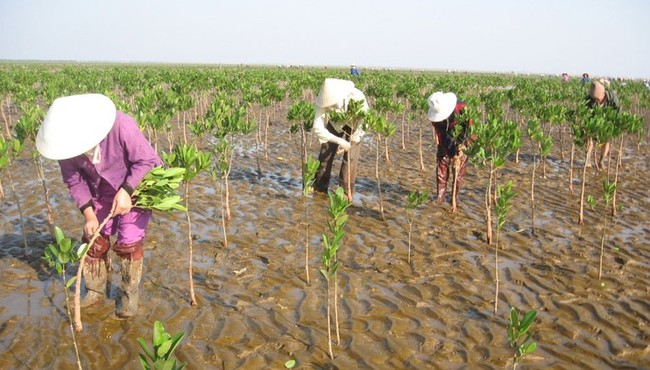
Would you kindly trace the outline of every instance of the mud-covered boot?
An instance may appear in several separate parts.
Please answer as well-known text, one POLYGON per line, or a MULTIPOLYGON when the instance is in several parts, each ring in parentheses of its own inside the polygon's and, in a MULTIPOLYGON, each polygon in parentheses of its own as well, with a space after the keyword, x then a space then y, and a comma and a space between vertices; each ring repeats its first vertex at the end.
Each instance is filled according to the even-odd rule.
POLYGON ((104 301, 106 297, 107 269, 106 262, 102 259, 87 257, 83 269, 83 275, 87 292, 84 298, 80 302, 80 307, 83 308, 89 307, 104 301))
POLYGON ((135 316, 138 310, 139 294, 139 284, 141 279, 143 268, 143 258, 136 260, 131 260, 129 256, 126 258, 121 258, 121 269, 122 281, 120 287, 120 297, 116 312, 117 317, 127 318, 135 316))

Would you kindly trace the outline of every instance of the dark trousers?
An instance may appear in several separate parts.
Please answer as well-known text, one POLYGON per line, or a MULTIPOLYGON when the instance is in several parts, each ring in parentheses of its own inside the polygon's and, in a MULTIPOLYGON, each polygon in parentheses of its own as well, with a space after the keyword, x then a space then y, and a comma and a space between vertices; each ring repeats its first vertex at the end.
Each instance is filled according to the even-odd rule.
MULTIPOLYGON (((322 144, 320 149, 319 158, 320 165, 316 174, 314 185, 314 190, 327 193, 330 180, 333 162, 339 147, 336 143, 327 142, 322 144)), ((351 146, 350 150, 344 153, 342 163, 339 174, 339 184, 344 190, 346 195, 351 198, 354 191, 354 186, 356 178, 357 168, 360 152, 361 145, 358 143, 351 146), (348 194, 348 185, 350 190, 350 194, 348 194)), ((336 132, 329 122, 327 128, 329 132, 336 136, 341 137, 349 141, 351 133, 351 128, 347 125, 343 127, 344 132, 340 133, 336 132)))

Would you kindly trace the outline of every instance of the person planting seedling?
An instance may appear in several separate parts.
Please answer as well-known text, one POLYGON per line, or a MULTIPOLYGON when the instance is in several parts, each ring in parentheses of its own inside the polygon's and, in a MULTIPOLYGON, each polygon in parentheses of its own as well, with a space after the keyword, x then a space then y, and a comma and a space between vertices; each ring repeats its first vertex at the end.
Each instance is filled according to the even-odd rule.
POLYGON ((429 105, 427 116, 432 123, 437 136, 438 145, 437 154, 437 169, 436 173, 437 187, 437 204, 444 203, 446 190, 450 172, 448 168, 452 167, 453 180, 452 189, 452 199, 453 211, 455 211, 461 184, 464 178, 467 164, 467 155, 462 151, 469 145, 468 128, 471 124, 472 120, 456 120, 457 116, 461 114, 466 106, 466 103, 458 99, 453 92, 445 93, 439 91, 432 94, 428 99, 429 105))
MULTIPOLYGON (((589 88, 589 94, 586 98, 586 104, 588 108, 593 109, 597 107, 601 107, 620 111, 620 105, 617 93, 614 91, 607 88, 610 85, 608 80, 601 79, 592 81, 589 88)), ((601 143, 602 147, 600 156, 596 163, 598 169, 604 169, 604 160, 609 156, 610 145, 609 140, 605 142, 601 143)), ((589 142, 587 150, 590 153, 593 149, 593 142, 589 142)), ((614 124, 614 122, 608 122, 608 124, 614 124)), ((594 151, 594 160, 596 159, 594 151)))
POLYGON ((333 161, 336 155, 343 152, 344 154, 339 176, 339 185, 343 188, 348 199, 351 203, 360 153, 360 143, 365 132, 362 126, 364 113, 368 111, 369 107, 364 94, 354 86, 352 81, 328 78, 324 82, 315 103, 316 107, 313 130, 321 144, 319 159, 320 165, 317 172, 314 184, 314 190, 327 194, 333 161))
POLYGON ((37 150, 46 158, 59 161, 63 180, 84 218, 83 239, 87 243, 98 230, 99 236, 89 249, 82 270, 87 293, 75 310, 102 302, 105 298, 108 275, 107 266, 108 251, 112 248, 120 260, 122 279, 116 313, 118 317, 131 317, 137 314, 139 295, 138 288, 143 270, 144 249, 143 244, 151 211, 133 206, 132 195, 147 173, 156 166, 162 165, 162 161, 146 139, 133 118, 117 110, 114 103, 106 96, 99 94, 84 94, 61 97, 55 100, 49 109, 39 130, 36 140, 37 150), (116 235, 116 240, 111 246, 110 235, 116 235), (100 221, 106 225, 100 230, 100 221))

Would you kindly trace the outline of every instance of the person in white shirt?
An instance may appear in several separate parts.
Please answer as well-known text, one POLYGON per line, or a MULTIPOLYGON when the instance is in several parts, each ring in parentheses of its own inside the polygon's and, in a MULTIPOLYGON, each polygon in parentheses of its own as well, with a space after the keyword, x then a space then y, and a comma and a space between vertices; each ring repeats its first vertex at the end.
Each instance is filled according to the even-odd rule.
POLYGON ((313 124, 313 131, 321 144, 319 156, 320 165, 315 177, 314 190, 327 193, 334 159, 337 154, 344 153, 339 176, 339 185, 343 188, 348 199, 351 203, 356 178, 357 166, 360 154, 360 141, 365 133, 362 127, 363 122, 332 122, 329 117, 329 113, 333 111, 340 112, 346 112, 351 100, 362 101, 362 111, 368 111, 369 107, 363 92, 357 89, 352 81, 328 78, 324 82, 315 103, 316 107, 315 118, 313 124))

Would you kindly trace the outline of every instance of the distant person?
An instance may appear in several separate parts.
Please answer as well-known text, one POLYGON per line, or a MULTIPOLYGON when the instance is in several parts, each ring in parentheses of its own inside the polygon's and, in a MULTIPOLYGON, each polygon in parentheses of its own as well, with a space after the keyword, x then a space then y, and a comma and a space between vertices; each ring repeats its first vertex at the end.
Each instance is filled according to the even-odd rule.
MULTIPOLYGON (((586 104, 590 109, 594 109, 597 107, 606 107, 620 111, 620 105, 617 93, 614 91, 609 89, 610 81, 603 79, 592 81, 589 88, 589 94, 586 99, 586 104)), ((602 144, 601 155, 597 163, 599 169, 603 169, 603 161, 609 155, 610 145, 609 141, 602 144)), ((593 148, 593 143, 591 147, 588 148, 588 152, 591 152, 593 148)))
POLYGON ((586 84, 589 83, 590 80, 589 75, 588 73, 584 73, 582 74, 582 78, 581 80, 582 84, 586 84))
POLYGON ((86 243, 96 233, 101 222, 113 211, 114 215, 100 232, 99 236, 88 251, 83 272, 87 292, 79 307, 84 308, 105 301, 108 277, 107 263, 108 251, 112 248, 120 260, 122 278, 120 288, 119 303, 115 309, 118 317, 136 316, 139 298, 138 289, 143 270, 144 248, 143 242, 151 212, 132 206, 132 194, 143 178, 153 167, 163 164, 133 118, 117 110, 113 102, 106 96, 99 94, 84 94, 57 98, 49 109, 39 130, 36 140, 37 150, 46 158, 59 161, 63 180, 76 204, 84 218, 83 238, 86 243), (111 245, 110 236, 117 234, 116 242, 111 245))
POLYGON ((564 82, 568 82, 570 78, 568 74, 569 73, 562 73, 562 81, 564 82))
POLYGON ((334 159, 337 154, 344 152, 343 161, 339 174, 339 184, 344 190, 351 203, 356 178, 357 166, 360 154, 360 141, 365 133, 362 128, 360 122, 351 127, 349 122, 332 122, 329 118, 329 113, 333 111, 343 112, 347 111, 351 100, 361 101, 363 110, 368 111, 368 105, 364 93, 357 89, 352 81, 330 78, 326 78, 315 101, 316 109, 313 125, 313 131, 321 144, 319 156, 320 165, 316 174, 314 185, 316 191, 327 193, 334 159))
POLYGON ((360 72, 355 64, 352 64, 350 68, 350 72, 352 76, 359 77, 361 76, 360 72))
POLYGON ((449 168, 453 166, 454 157, 458 156, 460 163, 457 180, 455 186, 456 201, 458 200, 458 196, 465 173, 468 159, 463 151, 469 143, 469 128, 471 121, 459 121, 457 118, 466 106, 466 103, 458 99, 453 92, 445 93, 439 91, 434 93, 428 98, 429 107, 427 118, 432 122, 437 138, 438 145, 436 157, 437 159, 437 169, 436 173, 437 187, 437 198, 436 202, 439 204, 444 203, 447 184, 450 174, 449 168), (456 138, 453 134, 456 125, 461 125, 462 129, 456 138))

